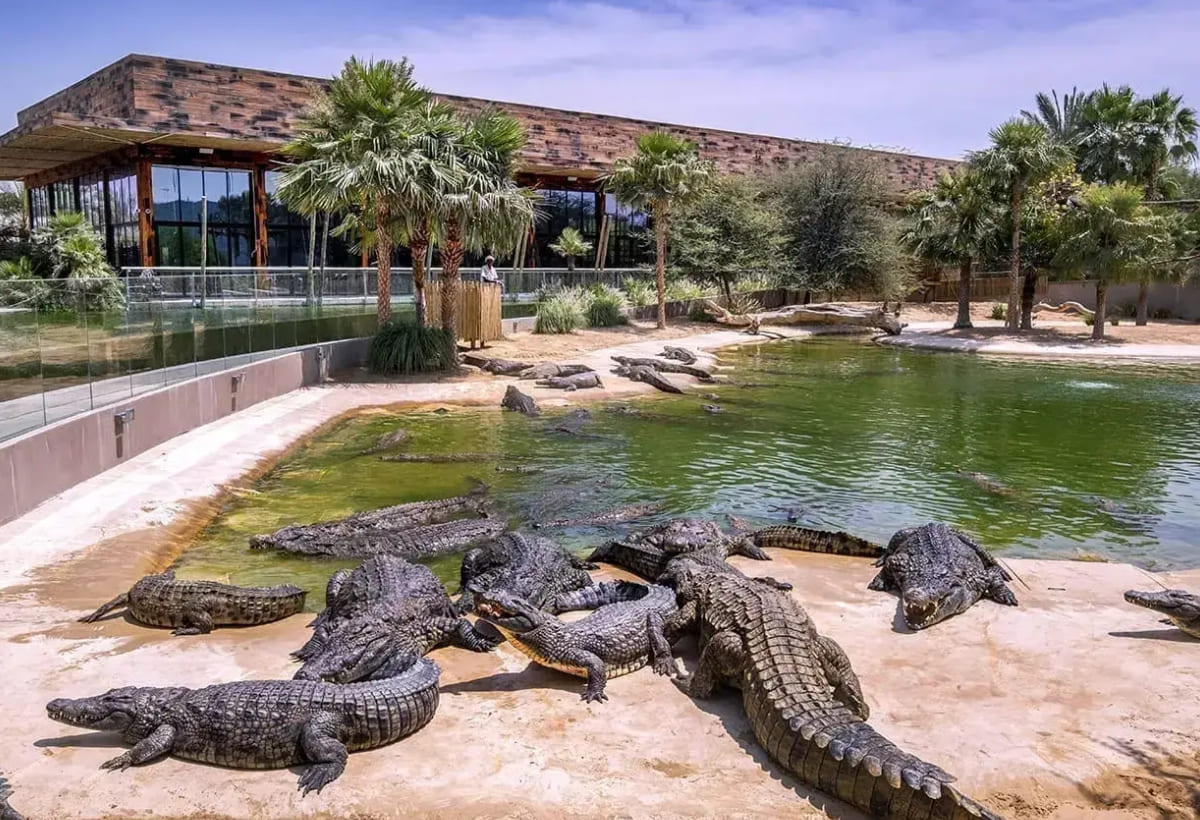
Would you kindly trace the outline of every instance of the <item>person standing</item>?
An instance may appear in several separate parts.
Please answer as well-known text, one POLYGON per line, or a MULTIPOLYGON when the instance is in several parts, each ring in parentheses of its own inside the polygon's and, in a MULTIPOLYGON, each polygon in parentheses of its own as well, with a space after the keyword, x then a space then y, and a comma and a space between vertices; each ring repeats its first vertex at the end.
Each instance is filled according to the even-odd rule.
POLYGON ((503 295, 504 289, 504 285, 501 277, 494 264, 495 260, 493 256, 488 255, 485 259, 480 275, 482 282, 488 283, 499 284, 503 295))

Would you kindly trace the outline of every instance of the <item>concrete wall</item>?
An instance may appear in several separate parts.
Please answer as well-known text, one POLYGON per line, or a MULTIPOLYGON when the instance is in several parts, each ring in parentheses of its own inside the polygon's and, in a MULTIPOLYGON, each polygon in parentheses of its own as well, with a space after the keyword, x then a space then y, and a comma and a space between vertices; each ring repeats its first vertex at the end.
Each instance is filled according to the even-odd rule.
MULTIPOLYGON (((1186 285, 1155 284, 1151 286, 1148 298, 1148 307, 1151 317, 1158 310, 1168 310, 1173 318, 1188 320, 1200 320, 1200 282, 1193 282, 1186 285)), ((1095 286, 1093 282, 1080 281, 1076 282, 1050 282, 1047 291, 1047 300, 1055 304, 1060 304, 1065 301, 1076 301, 1090 308, 1095 309, 1095 286)), ((1109 315, 1128 304, 1136 305, 1139 286, 1135 284, 1110 286, 1107 297, 1109 315)))
POLYGON ((320 381, 325 374, 364 363, 370 339, 355 339, 309 347, 237 368, 189 380, 57 422, 0 444, 0 524, 9 521, 57 494, 175 436, 258 403, 320 381), (133 412, 133 420, 125 424, 118 423, 115 413, 133 412))

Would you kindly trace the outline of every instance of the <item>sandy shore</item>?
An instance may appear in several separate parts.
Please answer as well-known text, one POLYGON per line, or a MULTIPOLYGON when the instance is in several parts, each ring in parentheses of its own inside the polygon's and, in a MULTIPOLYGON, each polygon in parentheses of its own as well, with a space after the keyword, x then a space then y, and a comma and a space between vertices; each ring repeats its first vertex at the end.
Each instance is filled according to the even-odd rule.
MULTIPOLYGON (((306 616, 263 627, 182 639, 116 619, 89 626, 73 621, 164 562, 218 506, 221 491, 253 476, 263 460, 353 408, 406 404, 417 407, 497 402, 508 380, 478 377, 430 383, 327 386, 288 394, 174 439, 0 527, 0 641, 4 654, 2 769, 17 790, 12 803, 32 818, 539 817, 855 817, 859 815, 798 784, 761 754, 734 695, 694 703, 647 670, 611 681, 609 703, 583 705, 578 680, 536 667, 506 646, 487 656, 447 648, 433 655, 443 668, 442 706, 429 728, 393 746, 352 756, 345 775, 322 795, 298 798, 295 771, 236 772, 170 759, 122 773, 101 772, 98 764, 118 753, 119 739, 65 727, 44 717, 49 698, 93 694, 124 684, 200 686, 220 681, 291 676, 288 652, 304 641, 306 616)), ((1153 613, 1124 604, 1120 593, 1128 587, 1200 586, 1200 571, 1154 576, 1130 565, 1012 560, 1019 609, 983 604, 923 634, 896 628, 896 599, 864 589, 874 571, 868 561, 779 552, 770 566, 738 559, 744 570, 788 579, 821 630, 843 644, 864 684, 874 726, 905 748, 954 772, 963 790, 1009 818, 1186 817, 1200 809, 1199 700, 1200 644, 1160 624, 1153 613)), ((711 349, 747 339, 726 330, 687 341, 711 349)), ((601 396, 641 395, 650 388, 614 378, 601 396)), ((620 350, 630 356, 656 352, 662 341, 645 339, 620 350)), ((600 392, 563 395, 544 391, 538 400, 582 401, 600 392)), ((613 349, 573 356, 603 364, 613 349)))

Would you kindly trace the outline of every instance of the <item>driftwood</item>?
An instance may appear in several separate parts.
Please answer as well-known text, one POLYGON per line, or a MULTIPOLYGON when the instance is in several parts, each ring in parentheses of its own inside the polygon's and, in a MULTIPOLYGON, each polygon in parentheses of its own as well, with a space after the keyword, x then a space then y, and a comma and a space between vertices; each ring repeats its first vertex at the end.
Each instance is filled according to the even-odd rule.
POLYGON ((1037 314, 1045 312, 1058 314, 1075 313, 1085 318, 1094 318, 1094 312, 1076 301, 1068 301, 1056 306, 1043 301, 1032 307, 1032 313, 1037 314))
POLYGON ((749 328, 750 333, 757 333, 760 325, 833 324, 878 328, 891 335, 898 335, 905 325, 894 316, 880 308, 868 309, 833 303, 810 305, 793 305, 776 310, 744 314, 734 314, 712 301, 706 300, 707 309, 718 323, 749 328))

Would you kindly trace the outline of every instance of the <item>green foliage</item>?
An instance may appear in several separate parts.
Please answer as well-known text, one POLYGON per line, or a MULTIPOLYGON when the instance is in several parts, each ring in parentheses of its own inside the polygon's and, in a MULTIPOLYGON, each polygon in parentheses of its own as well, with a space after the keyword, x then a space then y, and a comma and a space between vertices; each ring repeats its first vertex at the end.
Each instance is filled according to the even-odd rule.
POLYGON ((997 200, 987 178, 977 169, 964 165, 951 174, 942 174, 934 188, 916 193, 911 197, 907 208, 908 224, 901 236, 903 244, 921 260, 936 265, 957 265, 965 259, 975 261, 994 255, 1001 244, 1000 229, 1005 220, 1004 207, 997 200))
POLYGON ((668 301, 692 301, 714 297, 719 294, 717 288, 710 284, 706 284, 684 277, 675 279, 668 283, 666 290, 666 297, 668 301))
POLYGON ((566 226, 560 234, 556 242, 549 245, 550 250, 567 259, 569 268, 573 270, 575 257, 582 256, 592 251, 592 243, 585 240, 578 229, 566 226))
POLYGON ((851 289, 895 289, 899 281, 910 275, 912 264, 899 242, 899 226, 887 209, 892 194, 877 164, 842 151, 828 152, 813 162, 788 171, 775 180, 774 189, 781 215, 785 240, 784 251, 788 270, 786 277, 790 284, 838 293, 851 289))
POLYGON ((444 371, 453 367, 456 362, 455 342, 446 331, 440 328, 421 326, 410 320, 390 321, 382 326, 372 339, 369 356, 369 366, 372 372, 383 374, 405 374, 444 371))
POLYGON ((124 307, 123 284, 107 263, 101 238, 84 217, 77 213, 61 213, 52 218, 48 225, 33 234, 30 255, 0 262, 0 304, 35 308, 48 311, 65 310, 107 311, 124 307))
POLYGON ((780 284, 779 274, 771 275, 764 273, 751 273, 738 276, 733 282, 732 289, 734 294, 756 292, 777 289, 780 284))
POLYGON ((1083 113, 1093 93, 1083 93, 1072 87, 1072 91, 1063 95, 1061 101, 1056 91, 1052 90, 1050 95, 1040 91, 1035 98, 1037 112, 1022 110, 1022 116, 1039 124, 1059 142, 1065 144, 1070 144, 1076 140, 1085 127, 1083 113))
POLYGON ((1145 206, 1141 191, 1122 182, 1111 185, 1090 185, 1079 195, 1077 206, 1066 210, 1059 222, 1060 240, 1056 259, 1062 268, 1109 284, 1135 278, 1154 258, 1169 231, 1168 223, 1145 206))
POLYGON ((747 272, 754 272, 761 278, 779 271, 782 265, 784 239, 780 214, 773 201, 750 178, 729 176, 718 178, 711 187, 675 213, 668 230, 668 241, 672 257, 672 269, 691 277, 717 283, 727 294, 731 292, 738 277, 747 272))
POLYGON ((570 333, 584 326, 587 322, 586 311, 590 301, 584 290, 577 288, 559 290, 548 295, 538 303, 534 332, 541 334, 559 334, 570 333))
POLYGON ((1006 318, 1006 306, 1002 304, 993 304, 990 314, 991 319, 995 320, 1002 321, 1006 318))
POLYGON ((585 313, 589 327, 610 327, 624 324, 628 321, 622 311, 626 304, 625 296, 620 290, 604 285, 595 285, 590 288, 587 294, 589 298, 585 313))
POLYGON ((622 279, 622 288, 629 303, 635 307, 644 307, 654 303, 656 299, 656 290, 653 282, 640 278, 627 276, 622 279))

